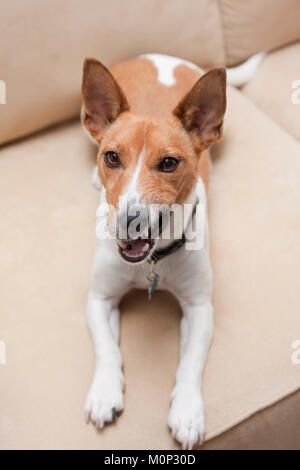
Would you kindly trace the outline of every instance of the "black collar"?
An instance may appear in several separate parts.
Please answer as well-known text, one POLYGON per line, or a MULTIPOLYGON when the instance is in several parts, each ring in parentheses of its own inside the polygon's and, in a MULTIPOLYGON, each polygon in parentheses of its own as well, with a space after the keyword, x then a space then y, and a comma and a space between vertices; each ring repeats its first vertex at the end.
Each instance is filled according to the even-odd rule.
MULTIPOLYGON (((181 238, 175 240, 167 246, 163 248, 158 249, 153 252, 148 260, 149 263, 153 263, 155 264, 162 259, 171 254, 175 252, 179 249, 185 244, 186 240, 185 232, 183 232, 181 238)), ((188 226, 193 218, 196 211, 198 200, 197 200, 193 208, 191 219, 187 225, 188 226)))

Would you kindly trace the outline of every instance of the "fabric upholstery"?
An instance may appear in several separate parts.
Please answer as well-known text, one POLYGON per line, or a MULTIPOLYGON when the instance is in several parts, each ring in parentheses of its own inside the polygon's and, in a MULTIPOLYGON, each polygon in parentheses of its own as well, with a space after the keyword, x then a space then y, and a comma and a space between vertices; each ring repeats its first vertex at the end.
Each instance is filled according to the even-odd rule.
POLYGON ((213 439, 206 442, 202 448, 204 450, 278 450, 282 449, 287 450, 299 450, 299 432, 300 410, 300 391, 292 394, 270 406, 256 413, 244 421, 213 439))
POLYGON ((251 81, 244 86, 243 91, 253 102, 265 112, 284 129, 300 141, 300 41, 289 46, 284 47, 269 54, 265 57, 264 61, 251 81), (297 88, 292 88, 293 83, 298 81, 297 88), (291 99, 294 93, 295 99, 291 99))
POLYGON ((300 2, 296 0, 236 0, 163 0, 131 0, 127 2, 120 0, 85 0, 74 0, 39 2, 35 0, 17 0, 3 4, 1 10, 1 36, 0 79, 6 83, 7 93, 7 105, 0 105, 0 145, 77 115, 80 109, 81 68, 85 56, 94 56, 108 66, 125 59, 149 52, 157 52, 182 57, 203 66, 233 65, 243 61, 256 52, 280 46, 300 38, 299 20, 300 16, 300 2))
POLYGON ((125 59, 149 52, 158 52, 182 57, 203 65, 213 66, 224 62, 222 42, 223 40, 217 0, 206 0, 185 2, 180 0, 131 0, 127 3, 122 0, 85 0, 54 0, 47 2, 17 0, 13 2, 6 2, 1 9, 1 36, 0 79, 5 81, 7 88, 7 104, 0 107, 0 144, 79 114, 80 106, 81 71, 85 57, 94 56, 108 66, 125 59))
MULTIPOLYGON (((1 310, 0 339, 6 342, 7 364, 1 365, 0 448, 177 449, 165 424, 177 364, 180 309, 175 299, 165 292, 157 292, 150 303, 144 291, 132 291, 121 303, 121 349, 124 357, 126 381, 125 410, 117 422, 100 432, 84 423, 83 406, 93 373, 94 355, 85 320, 85 308, 94 243, 95 211, 98 195, 90 182, 91 172, 95 159, 95 151, 77 123, 72 123, 6 147, 0 151, 0 259, 1 310)), ((273 419, 260 419, 262 409, 284 406, 287 396, 300 389, 300 366, 291 362, 291 342, 299 337, 300 328, 299 305, 300 250, 299 245, 300 229, 299 144, 238 91, 229 89, 229 113, 223 141, 213 152, 213 167, 209 198, 211 249, 214 277, 215 334, 204 377, 204 396, 207 414, 207 440, 222 435, 227 436, 223 442, 226 448, 257 447, 264 431, 278 443, 280 433, 283 447, 300 447, 300 435, 296 434, 287 442, 273 419), (257 436, 252 427, 240 428, 255 417, 262 422, 257 436), (233 428, 232 441, 229 434, 233 428)), ((282 416, 292 416, 292 406, 282 412, 282 416)))
POLYGON ((263 50, 267 51, 283 45, 300 39, 300 2, 296 0, 220 0, 220 5, 224 36, 224 43, 226 65, 231 66, 243 61, 252 55, 263 50))

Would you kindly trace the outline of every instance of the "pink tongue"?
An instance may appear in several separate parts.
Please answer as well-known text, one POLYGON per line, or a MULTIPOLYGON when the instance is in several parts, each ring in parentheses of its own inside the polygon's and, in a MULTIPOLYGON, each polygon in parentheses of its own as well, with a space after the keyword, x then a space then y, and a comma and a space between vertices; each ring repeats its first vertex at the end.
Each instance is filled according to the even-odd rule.
POLYGON ((143 253, 142 249, 143 249, 148 242, 149 241, 145 240, 139 238, 139 239, 134 240, 130 240, 127 244, 126 248, 123 250, 129 255, 138 255, 143 253))

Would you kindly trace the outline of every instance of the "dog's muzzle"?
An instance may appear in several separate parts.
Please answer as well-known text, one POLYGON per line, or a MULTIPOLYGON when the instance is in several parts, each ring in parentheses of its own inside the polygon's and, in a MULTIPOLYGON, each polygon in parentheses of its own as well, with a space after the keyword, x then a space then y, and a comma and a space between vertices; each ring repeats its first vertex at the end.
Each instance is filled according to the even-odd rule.
POLYGON ((118 247, 121 257, 126 261, 132 263, 140 262, 146 259, 149 255, 155 243, 155 239, 159 237, 162 229, 162 221, 161 214, 159 214, 155 223, 150 224, 149 218, 149 214, 145 215, 138 214, 133 216, 127 214, 126 225, 126 237, 118 238, 118 247))

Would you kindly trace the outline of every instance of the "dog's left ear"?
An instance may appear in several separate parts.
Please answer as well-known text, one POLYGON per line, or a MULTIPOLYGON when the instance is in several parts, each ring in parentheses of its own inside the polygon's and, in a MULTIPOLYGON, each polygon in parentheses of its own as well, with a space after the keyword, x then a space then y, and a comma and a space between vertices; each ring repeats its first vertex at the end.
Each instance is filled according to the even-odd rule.
POLYGON ((201 77, 186 96, 180 102, 172 113, 179 118, 185 128, 190 134, 193 140, 195 147, 201 151, 208 148, 222 136, 222 129, 223 119, 226 108, 226 72, 224 68, 217 68, 211 70, 201 77))
POLYGON ((83 111, 82 116, 83 123, 92 137, 99 140, 103 129, 112 122, 123 112, 129 110, 129 106, 125 96, 121 88, 108 69, 102 63, 95 59, 91 58, 87 58, 84 63, 83 71, 82 90, 83 111))

